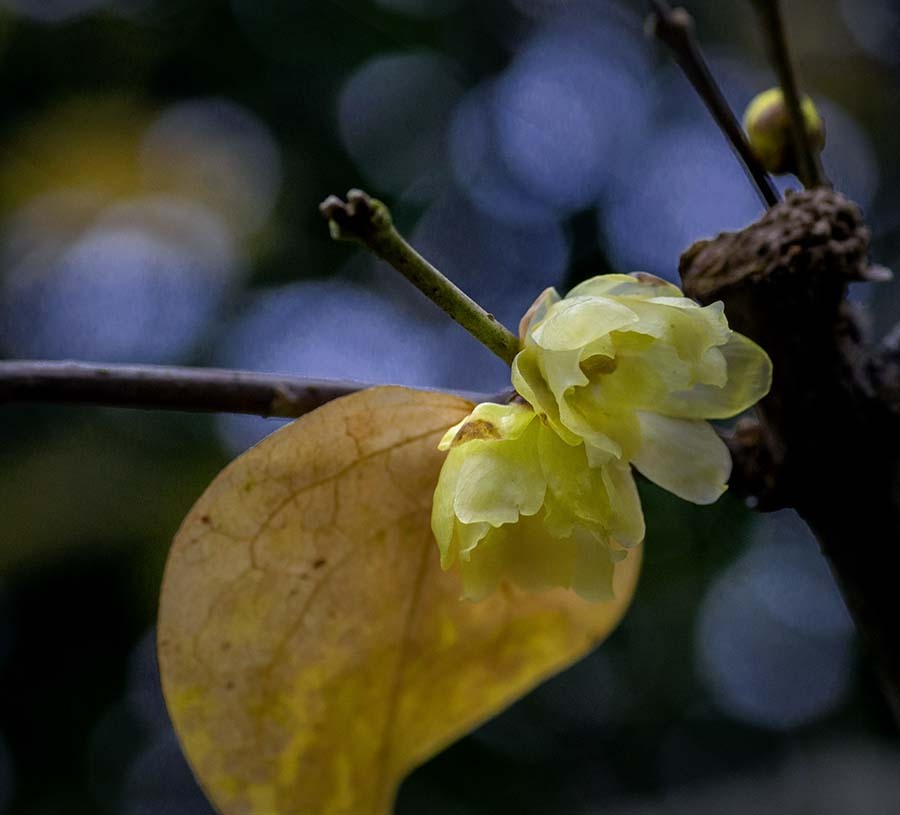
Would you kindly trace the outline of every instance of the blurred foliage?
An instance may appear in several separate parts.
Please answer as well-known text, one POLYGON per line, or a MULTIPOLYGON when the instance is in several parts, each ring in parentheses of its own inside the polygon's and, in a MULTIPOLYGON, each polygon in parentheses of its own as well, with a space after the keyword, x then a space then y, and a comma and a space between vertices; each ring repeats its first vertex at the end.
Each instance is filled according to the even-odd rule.
MULTIPOLYGON (((488 391, 504 381, 504 369, 380 266, 329 241, 316 207, 325 195, 359 185, 392 202, 401 227, 446 271, 511 325, 543 287, 639 266, 671 278, 689 241, 754 219, 761 208, 737 164, 663 50, 641 36, 642 2, 533 0, 0 0, 0 230, 0 354, 225 365, 488 391)), ((862 660, 815 544, 789 515, 757 519, 727 496, 713 507, 697 508, 642 487, 648 523, 645 570, 634 607, 607 645, 417 771, 401 789, 398 813, 641 813, 751 811, 881 813, 897 801, 897 737, 869 669, 862 660)), ((166 550, 183 515, 226 461, 275 425, 259 420, 46 407, 4 407, 0 435, 0 813, 162 815, 209 812, 178 751, 161 704, 150 633, 166 550)), ((788 24, 802 82, 827 122, 826 168, 870 215, 875 260, 891 267, 900 255, 899 12, 892 0, 787 0, 788 24)), ((689 2, 714 68, 736 110, 773 81, 748 3, 689 2)), ((853 291, 880 333, 900 314, 900 285, 853 291)))

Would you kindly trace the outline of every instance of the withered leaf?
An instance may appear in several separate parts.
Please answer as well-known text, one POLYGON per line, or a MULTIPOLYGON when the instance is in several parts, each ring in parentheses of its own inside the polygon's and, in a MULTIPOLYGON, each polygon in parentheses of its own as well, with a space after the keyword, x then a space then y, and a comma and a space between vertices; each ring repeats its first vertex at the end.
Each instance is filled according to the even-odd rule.
POLYGON ((461 600, 458 576, 441 571, 429 521, 431 500, 443 456, 435 447, 443 432, 471 410, 470 403, 449 395, 389 387, 368 390, 331 402, 276 433, 229 465, 200 498, 179 530, 169 558, 161 598, 158 645, 165 697, 185 752, 209 798, 227 815, 383 815, 390 812, 399 781, 414 767, 591 649, 615 626, 632 596, 639 569, 639 551, 618 568, 616 601, 593 605, 562 589, 529 595, 508 585, 478 604, 461 600))

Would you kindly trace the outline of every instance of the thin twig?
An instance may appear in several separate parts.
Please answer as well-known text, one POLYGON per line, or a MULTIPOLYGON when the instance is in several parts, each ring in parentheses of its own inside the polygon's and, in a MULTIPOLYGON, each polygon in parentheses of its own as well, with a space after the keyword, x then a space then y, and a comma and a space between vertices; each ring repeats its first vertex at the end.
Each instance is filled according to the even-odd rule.
POLYGON ((323 216, 327 218, 333 239, 360 243, 392 266, 431 300, 484 345, 510 365, 519 349, 519 339, 488 312, 456 286, 409 245, 394 227, 390 212, 384 204, 359 190, 350 190, 346 202, 335 196, 330 196, 319 206, 323 216))
POLYGON ((648 21, 648 30, 670 48, 676 61, 702 100, 741 161, 764 203, 769 207, 776 205, 781 199, 771 178, 753 152, 739 123, 711 73, 696 43, 693 17, 683 8, 672 9, 664 0, 651 0, 653 11, 648 21))
POLYGON ((778 77, 788 115, 792 142, 800 181, 808 188, 822 185, 825 181, 820 162, 813 150, 807 137, 806 126, 801 106, 801 100, 790 58, 779 0, 752 0, 766 37, 767 49, 778 77))
POLYGON ((29 402, 74 403, 119 407, 205 412, 220 412, 291 418, 304 414, 328 401, 367 387, 362 383, 301 378, 241 371, 142 365, 98 365, 76 362, 26 361, 2 361, 0 365, 0 404, 29 402))
MULTIPOLYGON (((70 361, 27 361, 0 361, 0 405, 15 403, 43 403, 76 404, 144 409, 245 414, 266 417, 296 418, 334 399, 373 386, 362 382, 321 379, 221 369, 146 365, 98 364, 70 361)), ((465 391, 451 391, 471 401, 500 401, 504 395, 489 396, 465 391)))

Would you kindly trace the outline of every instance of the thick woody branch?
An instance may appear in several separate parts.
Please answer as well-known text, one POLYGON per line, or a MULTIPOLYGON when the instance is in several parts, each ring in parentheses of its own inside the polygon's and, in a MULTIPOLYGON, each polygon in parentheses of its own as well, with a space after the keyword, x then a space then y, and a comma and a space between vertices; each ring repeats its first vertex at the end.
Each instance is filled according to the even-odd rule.
POLYGON ((740 419, 733 432, 720 431, 720 435, 727 445, 732 458, 733 465, 729 483, 730 492, 745 501, 751 508, 761 511, 771 511, 785 506, 785 497, 779 494, 777 471, 770 448, 766 441, 765 430, 758 420, 749 418, 740 419))
POLYGON ((869 232, 857 207, 839 194, 821 187, 790 196, 749 228, 695 244, 682 256, 680 270, 687 293, 704 303, 723 300, 732 327, 756 340, 773 358, 774 376, 771 394, 759 405, 754 454, 765 462, 770 494, 779 496, 776 505, 794 507, 817 535, 860 631, 880 667, 888 696, 900 721, 900 594, 896 590, 896 576, 900 571, 900 468, 900 415, 885 397, 884 377, 888 369, 882 353, 871 346, 846 296, 849 281, 884 278, 882 270, 868 266, 867 255, 869 232))

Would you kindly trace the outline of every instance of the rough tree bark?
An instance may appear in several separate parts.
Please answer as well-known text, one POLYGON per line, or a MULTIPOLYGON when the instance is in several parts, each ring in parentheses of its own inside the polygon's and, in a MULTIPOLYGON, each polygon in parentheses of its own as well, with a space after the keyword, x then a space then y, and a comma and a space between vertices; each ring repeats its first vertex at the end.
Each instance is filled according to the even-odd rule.
POLYGON ((747 229, 696 243, 681 257, 680 270, 686 293, 704 303, 723 300, 732 326, 764 346, 774 362, 774 379, 770 395, 758 406, 759 424, 742 424, 732 445, 737 471, 732 486, 758 500, 761 510, 793 506, 814 531, 839 583, 862 636, 877 661, 891 706, 900 722, 900 497, 900 369, 889 346, 874 346, 847 296, 848 282, 882 278, 878 268, 868 266, 869 232, 856 205, 828 188, 792 194, 747 229))

